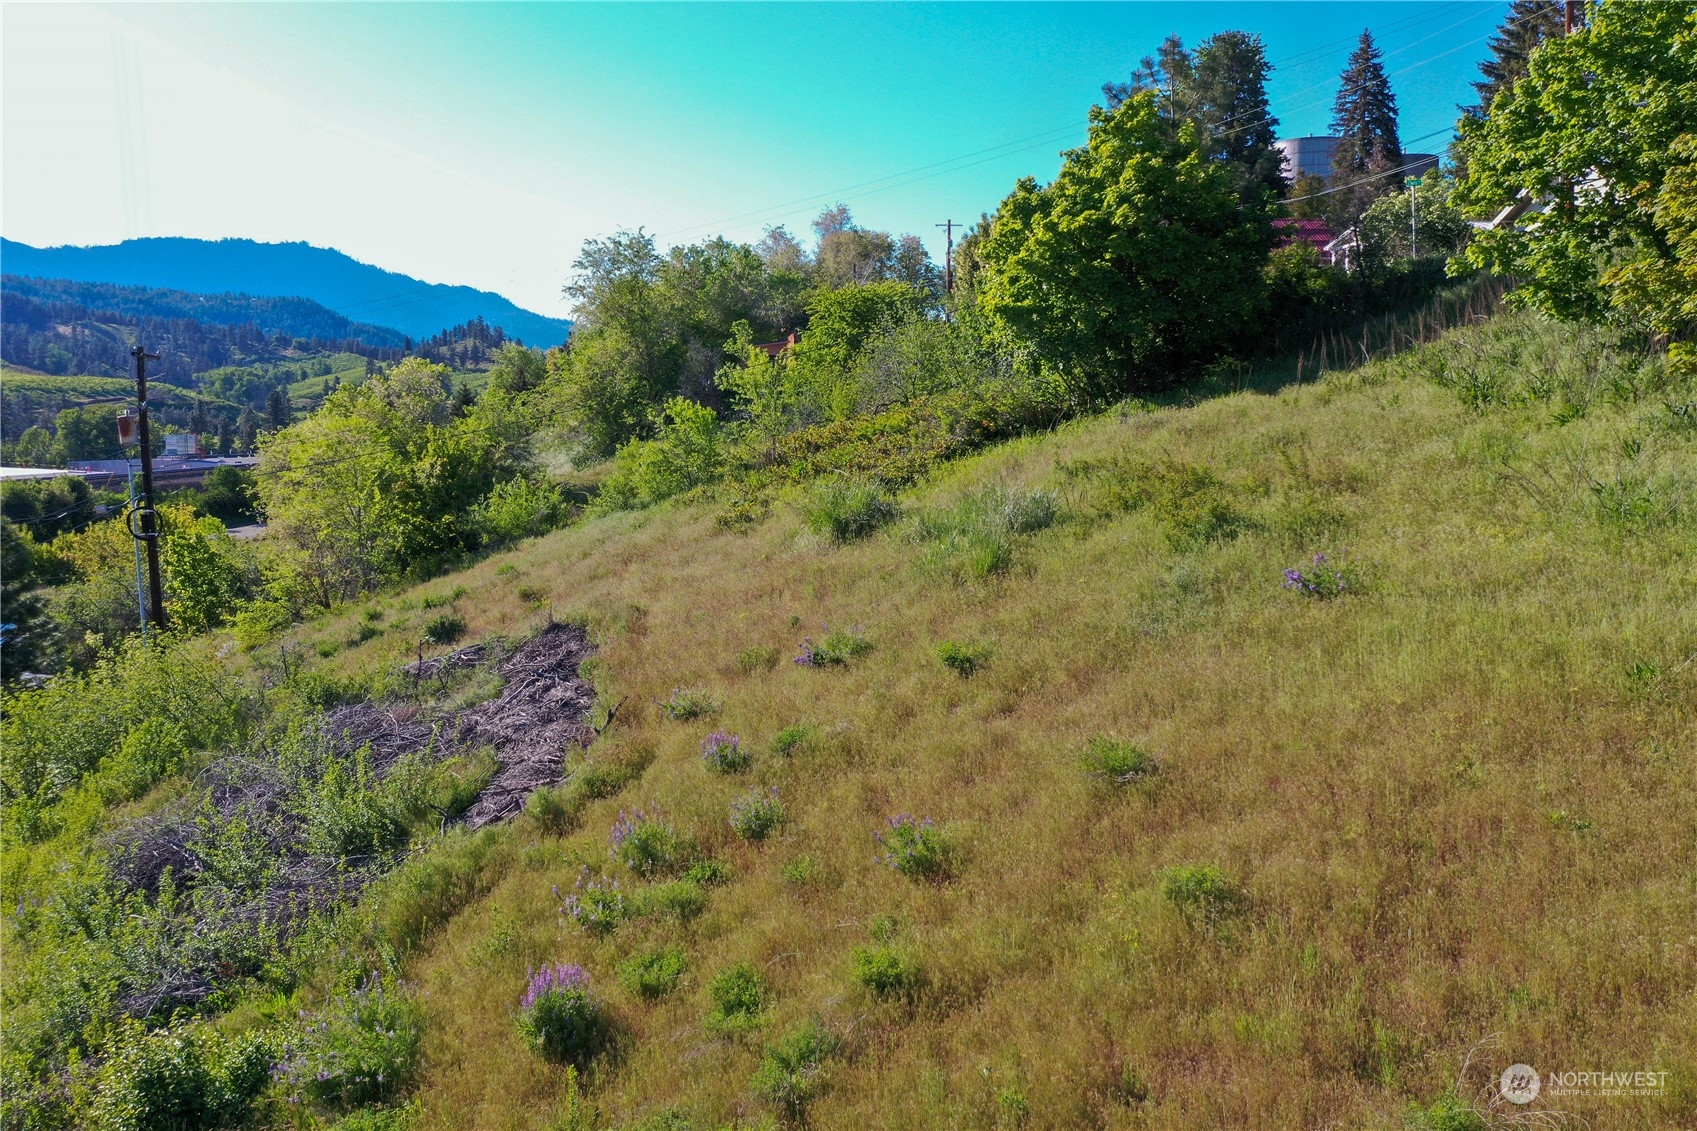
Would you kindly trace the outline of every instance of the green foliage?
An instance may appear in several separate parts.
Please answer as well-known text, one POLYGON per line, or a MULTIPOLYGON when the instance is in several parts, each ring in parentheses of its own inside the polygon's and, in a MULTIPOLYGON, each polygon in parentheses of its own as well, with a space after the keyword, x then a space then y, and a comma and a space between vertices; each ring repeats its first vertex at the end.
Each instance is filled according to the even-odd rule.
POLYGON ((425 622, 422 631, 423 638, 432 644, 445 645, 453 643, 462 638, 467 629, 466 619, 458 613, 449 612, 440 614, 425 622))
POLYGON ((706 716, 718 712, 720 705, 718 699, 710 693, 702 689, 694 688, 674 688, 670 697, 659 705, 666 717, 673 720, 686 721, 706 716))
POLYGON ((1100 460, 1081 460, 1061 466, 1063 477, 1080 485, 1086 506, 1101 515, 1146 509, 1157 519, 1174 549, 1195 548, 1234 537, 1249 525, 1250 519, 1239 503, 1236 491, 1207 467, 1170 459, 1148 461, 1111 457, 1100 460))
POLYGON ((874 339, 899 335, 901 327, 921 317, 926 298, 921 290, 901 281, 883 281, 815 291, 808 303, 808 330, 793 350, 793 379, 805 404, 803 414, 817 420, 842 420, 854 414, 863 404, 862 384, 857 371, 863 349, 874 339))
POLYGON ((899 874, 912 879, 939 879, 947 875, 953 864, 951 846, 941 830, 930 819, 917 819, 904 814, 891 818, 886 831, 877 835, 883 850, 883 862, 899 874))
POLYGON ((940 662, 962 678, 968 678, 977 673, 988 661, 992 651, 988 645, 976 643, 964 643, 949 641, 938 646, 936 653, 940 662))
POLYGON ((338 1110, 387 1101, 404 1092, 417 1072, 423 1027, 422 1010, 400 983, 374 976, 361 985, 332 997, 323 1007, 303 1017, 300 1029, 286 1040, 284 1055, 277 1069, 278 1076, 293 1093, 321 1107, 338 1110))
POLYGON ((773 833, 786 819, 787 811, 779 797, 777 788, 773 786, 767 794, 757 790, 733 803, 730 812, 730 824, 740 838, 750 841, 761 841, 773 833))
POLYGON ((765 979, 753 965, 743 962, 732 966, 715 975, 708 985, 708 991, 714 1006, 706 1021, 709 1030, 717 1033, 728 1034, 746 1031, 759 1025, 767 1007, 769 991, 765 979))
POLYGON ((832 630, 828 628, 822 640, 816 643, 810 638, 804 638, 795 660, 797 664, 820 668, 844 665, 871 650, 872 644, 855 628, 840 628, 832 630))
POLYGON ((1058 501, 1051 492, 1025 491, 997 485, 962 494, 951 507, 917 514, 907 529, 908 539, 926 545, 920 567, 947 574, 959 580, 983 580, 1012 568, 1022 538, 1047 528, 1058 518, 1058 501))
POLYGON ((257 478, 250 472, 237 467, 219 466, 208 472, 199 489, 188 498, 198 514, 215 518, 229 526, 254 522, 256 518, 257 478))
POLYGON ((1002 204, 982 254, 991 268, 980 301, 988 314, 1074 385, 1092 394, 1122 395, 1163 386, 1232 347, 1257 323, 1265 298, 1261 267, 1273 240, 1269 215, 1257 208, 1241 209, 1239 179, 1229 167, 1203 158, 1192 126, 1171 138, 1151 93, 1142 93, 1110 112, 1092 108, 1087 146, 1069 151, 1059 175, 1045 188, 1026 177, 1002 204))
POLYGON ((825 1062, 840 1047, 840 1040, 815 1019, 765 1049, 760 1067, 751 1081, 751 1088, 757 1095, 771 1104, 788 1120, 799 1122, 805 1119, 806 1109, 822 1087, 822 1073, 825 1062))
POLYGON ((796 723, 785 727, 776 733, 771 742, 772 751, 779 756, 787 758, 807 749, 817 738, 817 728, 805 723, 796 723))
POLYGON ((769 671, 775 668, 780 658, 779 649, 768 645, 761 645, 748 648, 739 653, 736 661, 738 669, 745 674, 750 675, 763 671, 769 671))
POLYGON ((1489 1126, 1485 1117, 1453 1091, 1446 1091, 1427 1107, 1412 1102, 1402 1117, 1406 1131, 1487 1131, 1489 1126))
POLYGON ((634 996, 653 1001, 671 992, 687 968, 687 957, 681 948, 673 946, 655 950, 636 953, 618 965, 617 973, 621 984, 634 996))
POLYGON ((680 922, 690 922, 705 910, 708 900, 708 893, 702 884, 686 877, 655 885, 640 893, 633 902, 632 914, 638 916, 668 916, 680 922))
POLYGON ((1193 926, 1219 932, 1248 906, 1247 895, 1214 864, 1176 866, 1166 869, 1161 876, 1161 892, 1168 902, 1193 926))
POLYGON ((1396 181, 1395 171, 1404 161, 1399 137, 1395 97, 1383 66, 1383 56, 1368 30, 1364 29, 1340 79, 1330 124, 1332 133, 1340 138, 1333 160, 1333 179, 1338 187, 1352 186, 1339 192, 1332 210, 1337 230, 1355 221, 1378 194, 1388 190, 1396 181), (1385 178, 1360 184, 1367 176, 1384 171, 1385 178))
POLYGON ((543 534, 561 525, 568 512, 567 504, 559 489, 552 484, 522 477, 496 483, 472 511, 471 519, 486 544, 500 545, 543 534))
POLYGON ((295 801, 296 811, 304 822, 306 845, 312 853, 339 858, 372 856, 404 846, 409 838, 413 822, 424 812, 429 782, 420 767, 401 765, 379 779, 371 767, 368 753, 362 749, 349 761, 335 756, 324 759, 322 772, 312 787, 295 801))
POLYGON ((1116 785, 1128 785, 1144 779, 1156 772, 1158 765, 1153 756, 1136 743, 1099 736, 1090 740, 1080 758, 1081 769, 1088 775, 1099 778, 1116 785))
POLYGON ((1479 233, 1465 253, 1468 262, 1521 280, 1510 301, 1565 318, 1616 318, 1627 324, 1685 337, 1697 326, 1697 145, 1697 102, 1689 94, 1697 84, 1697 13, 1683 4, 1598 5, 1592 25, 1542 44, 1530 57, 1528 74, 1497 95, 1487 116, 1462 118, 1458 146, 1469 173, 1455 194, 1462 207, 1487 215, 1513 202, 1520 193, 1555 205, 1518 223, 1479 233))
POLYGON ((909 994, 920 985, 921 969, 916 959, 903 949, 884 944, 855 949, 852 954, 853 977, 856 982, 879 997, 891 997, 909 994))
POLYGON ((0 516, 26 529, 34 540, 44 543, 59 534, 87 524, 91 519, 98 500, 88 481, 78 476, 62 475, 51 479, 39 480, 7 480, 0 483, 0 516))
POLYGON ((280 554, 274 584, 299 601, 327 608, 410 571, 425 572, 435 563, 476 546, 481 527, 462 520, 501 482, 524 475, 530 461, 528 441, 535 414, 522 399, 486 394, 468 414, 456 415, 447 388, 448 370, 411 357, 384 374, 332 393, 319 411, 266 439, 262 449, 258 491, 280 554))
POLYGON ((714 479, 724 463, 718 417, 711 408, 676 396, 665 403, 654 440, 634 440, 619 449, 614 462, 614 470, 597 497, 593 509, 601 512, 650 506, 714 479))
POLYGON ((866 537, 897 514, 896 504, 886 496, 881 485, 874 480, 845 477, 827 477, 814 486, 805 498, 802 508, 803 519, 811 532, 842 544, 866 537))
POLYGON ((8 519, 0 518, 0 626, 0 682, 13 683, 24 673, 38 670, 50 656, 54 645, 55 627, 48 614, 44 597, 33 591, 36 558, 32 540, 8 519))
POLYGON ((610 851, 612 858, 639 876, 648 877, 675 872, 685 865, 695 853, 695 845, 686 834, 680 833, 657 813, 650 815, 639 810, 633 814, 621 813, 612 831, 610 851))
POLYGON ((126 1020, 112 1032, 105 1060, 85 1085, 88 1097, 79 1113, 78 1124, 94 1131, 206 1131, 243 1124, 252 1104, 270 1077, 270 1050, 263 1039, 227 1040, 206 1026, 187 1024, 148 1033, 134 1020, 126 1020))
POLYGON ((584 1063, 596 1052, 606 1037, 607 1024, 599 1003, 591 993, 586 973, 577 966, 545 967, 533 974, 518 1015, 517 1026, 521 1039, 534 1054, 559 1063, 584 1063))
POLYGON ((1366 209, 1359 227, 1360 255, 1365 265, 1378 265, 1393 259, 1455 255, 1461 251, 1472 231, 1459 208, 1452 203, 1454 181, 1435 168, 1403 191, 1383 194, 1366 209))
POLYGON ((166 608, 174 628, 191 633, 204 633, 225 623, 257 588, 257 571, 217 517, 187 519, 171 508, 161 508, 165 528, 160 543, 160 559, 167 590, 166 608))

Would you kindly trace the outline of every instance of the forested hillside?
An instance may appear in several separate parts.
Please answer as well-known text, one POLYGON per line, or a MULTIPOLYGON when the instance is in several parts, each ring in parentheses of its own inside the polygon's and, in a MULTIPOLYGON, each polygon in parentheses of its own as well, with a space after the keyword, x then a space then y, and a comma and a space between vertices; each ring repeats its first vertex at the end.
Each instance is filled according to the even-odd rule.
POLYGON ((178 238, 146 238, 109 246, 37 248, 9 240, 0 240, 0 259, 11 274, 213 294, 234 293, 270 297, 303 297, 355 319, 389 327, 418 339, 478 317, 503 328, 508 335, 543 348, 559 344, 569 331, 569 322, 524 311, 501 296, 467 287, 433 284, 358 262, 340 252, 301 243, 267 244, 238 239, 212 241, 178 238))

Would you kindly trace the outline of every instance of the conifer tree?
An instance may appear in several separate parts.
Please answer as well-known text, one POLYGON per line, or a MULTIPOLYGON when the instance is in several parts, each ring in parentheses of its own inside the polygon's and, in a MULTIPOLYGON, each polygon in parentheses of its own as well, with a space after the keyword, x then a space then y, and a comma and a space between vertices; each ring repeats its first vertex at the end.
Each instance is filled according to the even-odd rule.
POLYGON ((1528 73, 1528 61, 1533 50, 1544 41, 1562 35, 1565 27, 1565 4, 1560 0, 1512 0, 1508 16, 1488 44, 1492 57, 1481 64, 1479 69, 1485 80, 1472 83, 1479 96, 1479 104, 1468 112, 1481 115, 1488 113, 1497 94, 1528 73))
POLYGON ((292 421, 292 414, 287 393, 282 386, 275 386, 270 392, 267 402, 267 424, 273 430, 280 430, 288 426, 292 421))
POLYGON ((234 439, 230 422, 228 417, 221 417, 218 422, 216 446, 216 454, 221 457, 230 456, 232 445, 234 439))
POLYGON ((1353 224, 1378 195, 1397 186, 1403 157, 1398 131, 1396 102, 1378 50, 1369 31, 1364 30, 1341 78, 1330 127, 1339 142, 1333 161, 1333 182, 1338 189, 1332 209, 1338 224, 1353 224))
POLYGON ((251 406, 247 406, 242 409, 238 423, 238 437, 240 450, 246 453, 250 453, 254 451, 257 445, 258 423, 257 415, 251 406))

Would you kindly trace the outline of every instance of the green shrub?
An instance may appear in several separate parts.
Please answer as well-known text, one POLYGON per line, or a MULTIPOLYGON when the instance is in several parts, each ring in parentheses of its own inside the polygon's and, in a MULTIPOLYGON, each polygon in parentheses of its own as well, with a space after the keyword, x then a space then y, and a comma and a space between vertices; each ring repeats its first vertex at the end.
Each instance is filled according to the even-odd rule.
POLYGON ((1135 743, 1099 736, 1090 740, 1080 758, 1080 765, 1085 774, 1119 785, 1126 785, 1143 779, 1156 772, 1157 764, 1152 755, 1135 743))
POLYGON ((799 1122, 805 1119, 807 1107, 816 1096, 822 1084, 821 1077, 824 1063, 839 1047, 840 1041, 815 1019, 766 1049, 760 1066, 750 1084, 755 1094, 773 1105, 788 1121, 799 1122))
POLYGON ((617 450, 612 472, 590 508, 598 513, 651 506, 718 477, 724 462, 718 418, 711 408, 682 397, 672 397, 659 415, 657 434, 653 440, 634 440, 617 450))
POLYGON ((734 831, 744 840, 755 841, 763 840, 778 828, 785 820, 786 810, 779 797, 778 788, 774 786, 766 793, 757 790, 733 803, 730 812, 730 823, 734 831))
POLYGON ((567 512, 566 502, 559 489, 552 484, 519 477, 494 484, 488 494, 470 511, 470 523, 486 543, 499 545, 546 533, 560 525, 567 512))
POLYGON ((1233 918, 1247 909, 1248 901, 1246 894, 1230 880, 1215 864, 1172 866, 1161 874, 1161 890, 1164 897, 1191 925, 1217 931, 1233 918))
POLYGON ((659 704, 662 711, 669 719, 680 721, 686 721, 712 714, 719 710, 719 701, 709 693, 700 689, 674 688, 668 700, 659 704))
POLYGON ((292 803, 303 822, 306 847, 316 855, 339 858, 375 855, 401 847, 409 840, 412 821, 424 812, 427 781, 413 766, 395 768, 380 780, 371 766, 367 752, 362 748, 350 761, 339 757, 327 758, 313 787, 299 791, 292 803))
POLYGON ((1463 1100, 1452 1091, 1447 1091, 1426 1108, 1412 1103, 1404 1114, 1403 1122, 1408 1131, 1486 1131, 1489 1125, 1483 1116, 1470 1104, 1463 1100))
POLYGON ((287 1042, 285 1055, 278 1067, 278 1076, 296 1094, 324 1107, 342 1109, 384 1102, 404 1092, 416 1074, 422 1037, 422 1010, 396 982, 374 976, 352 992, 335 995, 323 1008, 305 1017, 299 1031, 287 1042))
POLYGON ((557 786, 541 788, 532 792, 526 800, 525 811, 546 833, 557 836, 571 832, 576 826, 588 798, 580 779, 557 786))
POLYGON ((574 963, 541 967, 533 972, 521 1001, 516 1024, 521 1038, 533 1053, 558 1063, 584 1063, 597 1052, 606 1035, 606 1024, 600 1004, 591 992, 589 974, 574 963))
POLYGON ((422 630, 423 638, 433 644, 444 645, 456 642, 463 636, 467 628, 467 623, 464 617, 459 614, 450 612, 437 615, 425 623, 422 630))
POLYGON ((694 849, 693 842, 675 830, 656 808, 651 815, 640 808, 633 813, 621 811, 610 833, 610 854, 615 861, 623 864, 638 876, 647 877, 674 872, 686 864, 694 849))
POLYGON ((641 893, 635 902, 634 913, 640 916, 667 915, 681 922, 687 922, 697 917, 706 909, 708 894, 700 883, 683 877, 666 883, 658 884, 641 893))
POLYGON ((684 872, 681 878, 705 887, 709 887, 728 881, 731 874, 729 868, 720 861, 709 858, 695 860, 684 872))
POLYGON ((789 757, 808 748, 816 738, 816 728, 804 723, 796 723, 782 729, 774 736, 771 742, 772 751, 780 757, 789 757))
POLYGON ((633 955, 618 966, 617 973, 621 983, 632 995, 648 1000, 658 999, 671 991, 687 968, 687 959, 682 948, 673 946, 653 951, 644 952, 633 955))
POLYGON ((877 945, 869 948, 856 948, 852 953, 853 975, 856 982, 880 997, 896 996, 911 992, 919 985, 920 969, 916 960, 904 951, 888 945, 877 945))
POLYGON ((990 650, 988 646, 980 644, 969 644, 950 641, 938 646, 936 653, 940 662, 963 678, 970 678, 989 660, 990 650))
POLYGON ((802 887, 813 879, 817 870, 817 863, 811 856, 803 854, 786 863, 780 873, 782 881, 793 887, 802 887))
POLYGON ((1249 517, 1238 505, 1237 492, 1206 467, 1165 458, 1154 462, 1116 457, 1100 460, 1083 460, 1061 466, 1062 476, 1079 485, 1090 509, 1104 517, 1129 511, 1148 510, 1161 526, 1170 545, 1177 549, 1192 549, 1213 542, 1228 540, 1249 527, 1249 517))
POLYGON ((944 876, 950 868, 949 847, 942 834, 930 819, 917 819, 905 813, 889 818, 889 829, 876 837, 883 848, 882 862, 902 875, 914 879, 932 879, 944 876))
POLYGON ((737 665, 742 674, 753 674, 760 671, 770 671, 777 665, 780 655, 778 648, 763 645, 751 647, 738 654, 737 665))
POLYGON ((828 631, 820 642, 816 643, 809 637, 804 639, 793 662, 805 666, 818 667, 841 666, 871 650, 872 646, 857 628, 831 630, 827 627, 828 631))
POLYGON ((803 519, 810 531, 841 544, 864 538, 895 517, 898 508, 885 496, 882 486, 874 480, 847 477, 828 477, 810 490, 802 505, 803 519))
POLYGON ((246 1121, 253 1101, 269 1080, 271 1054, 268 1045, 257 1037, 231 1042, 204 1025, 183 1025, 148 1033, 135 1020, 126 1020, 114 1031, 109 1044, 110 1054, 95 1075, 79 1124, 95 1131, 193 1131, 238 1125, 246 1121))
POLYGON ((745 961, 722 971, 709 982, 708 989, 714 1007, 707 1020, 708 1029, 718 1033, 731 1033, 745 1031, 758 1025, 767 1005, 768 990, 765 980, 754 966, 745 961))

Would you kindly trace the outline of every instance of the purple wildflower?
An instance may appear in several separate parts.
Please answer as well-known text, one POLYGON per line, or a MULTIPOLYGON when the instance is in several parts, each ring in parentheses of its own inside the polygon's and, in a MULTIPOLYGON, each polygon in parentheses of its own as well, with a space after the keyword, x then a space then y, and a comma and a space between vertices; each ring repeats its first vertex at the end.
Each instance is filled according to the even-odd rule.
POLYGON ((539 999, 550 993, 576 991, 587 995, 591 978, 579 964, 557 964, 544 966, 531 972, 529 983, 520 1003, 520 1008, 527 1011, 533 1009, 539 999))

